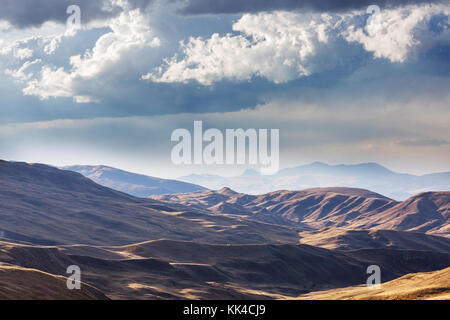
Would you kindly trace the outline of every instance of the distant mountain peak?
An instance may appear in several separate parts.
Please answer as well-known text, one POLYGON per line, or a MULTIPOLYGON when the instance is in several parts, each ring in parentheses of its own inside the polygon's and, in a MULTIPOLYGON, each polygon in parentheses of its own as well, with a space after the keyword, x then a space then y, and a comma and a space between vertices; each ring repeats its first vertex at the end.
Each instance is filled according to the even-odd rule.
POLYGON ((315 161, 311 163, 310 166, 330 166, 329 164, 322 162, 319 161, 315 161))
POLYGON ((224 187, 216 191, 216 193, 220 193, 221 194, 230 196, 238 194, 237 192, 233 190, 228 187, 224 187))
POLYGON ((240 175, 243 176, 260 176, 260 173, 257 171, 253 169, 247 169, 240 175))
POLYGON ((392 171, 385 167, 377 163, 373 162, 365 162, 367 163, 362 163, 350 165, 346 165, 348 166, 363 167, 369 169, 376 169, 385 171, 392 172, 392 171))
POLYGON ((308 165, 300 166, 302 167, 306 167, 327 168, 352 168, 350 169, 363 168, 369 170, 381 170, 389 172, 391 172, 392 171, 383 166, 377 163, 373 162, 368 162, 352 164, 328 164, 323 162, 315 161, 308 165))

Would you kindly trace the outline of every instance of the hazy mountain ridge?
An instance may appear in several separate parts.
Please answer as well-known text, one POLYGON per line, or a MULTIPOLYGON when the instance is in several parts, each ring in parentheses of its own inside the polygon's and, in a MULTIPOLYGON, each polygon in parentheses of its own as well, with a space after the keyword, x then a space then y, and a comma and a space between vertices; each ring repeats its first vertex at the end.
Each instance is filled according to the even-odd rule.
POLYGON ((129 172, 115 168, 100 165, 96 166, 75 165, 62 167, 61 169, 74 171, 79 173, 101 185, 139 197, 143 197, 151 195, 191 192, 202 190, 207 190, 204 187, 190 183, 174 180, 158 178, 148 176, 129 172))
POLYGON ((280 170, 277 174, 270 176, 264 176, 251 169, 246 170, 241 176, 229 177, 223 177, 216 175, 199 175, 193 174, 178 178, 183 181, 199 184, 214 190, 224 187, 229 187, 239 192, 251 194, 262 194, 282 189, 293 190, 321 187, 330 187, 335 186, 368 189, 398 200, 404 200, 423 191, 450 191, 450 172, 435 173, 420 175, 407 174, 395 172, 375 163, 366 163, 350 165, 343 164, 339 165, 330 165, 319 162, 314 162, 310 164, 280 170))

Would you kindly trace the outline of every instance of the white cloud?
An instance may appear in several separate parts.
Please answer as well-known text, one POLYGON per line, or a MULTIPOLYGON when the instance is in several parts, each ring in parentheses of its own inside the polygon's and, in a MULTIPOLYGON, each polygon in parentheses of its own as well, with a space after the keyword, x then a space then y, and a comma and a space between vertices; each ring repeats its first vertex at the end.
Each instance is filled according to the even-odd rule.
POLYGON ((26 41, 16 41, 6 46, 0 47, 0 55, 7 56, 7 55, 11 55, 14 59, 18 60, 22 60, 27 59, 33 56, 33 50, 29 48, 25 47, 22 45, 26 45, 26 41))
POLYGON ((438 37, 434 36, 429 29, 428 22, 434 16, 441 14, 449 15, 449 7, 442 5, 425 5, 421 6, 410 6, 403 8, 388 10, 383 10, 372 18, 369 23, 364 29, 350 26, 345 34, 347 41, 361 43, 367 51, 373 52, 376 58, 386 58, 393 62, 404 62, 413 50, 431 39, 440 40, 450 40, 450 34, 447 27, 446 31, 438 37))
POLYGON ((9 30, 10 30, 11 26, 11 25, 8 21, 4 20, 0 20, 0 31, 5 32, 9 30))
POLYGON ((63 36, 64 35, 59 35, 61 36, 56 36, 48 40, 47 43, 44 48, 44 52, 47 54, 54 54, 55 52, 58 48, 62 40, 63 36))
POLYGON ((121 58, 122 54, 128 51, 138 49, 147 46, 156 47, 160 45, 160 40, 154 36, 150 28, 147 24, 143 15, 137 10, 122 13, 117 19, 112 20, 110 27, 113 31, 100 37, 97 41, 95 46, 92 50, 85 53, 84 57, 78 56, 71 57, 70 62, 78 76, 85 78, 91 78, 99 74, 104 70, 109 68, 121 58))
POLYGON ((50 41, 53 37, 57 37, 66 33, 66 27, 61 25, 56 24, 52 22, 45 22, 42 26, 38 27, 34 27, 25 29, 17 29, 10 25, 9 23, 0 21, 0 30, 2 33, 2 41, 0 44, 0 50, 5 51, 9 51, 8 47, 12 48, 18 45, 25 45, 34 40, 39 40, 43 42, 50 41))
POLYGON ((97 40, 95 45, 92 50, 87 50, 83 56, 79 55, 70 57, 71 70, 67 72, 62 67, 56 68, 52 68, 47 65, 43 67, 40 73, 40 78, 29 81, 27 87, 23 88, 24 95, 35 95, 42 99, 47 99, 50 97, 74 97, 75 101, 81 103, 95 100, 85 95, 79 95, 75 89, 77 81, 82 81, 96 78, 116 67, 121 61, 125 54, 147 47, 156 47, 160 45, 160 40, 154 36, 144 17, 138 9, 121 13, 118 17, 111 20, 109 26, 112 31, 103 35, 97 40))
POLYGON ((44 66, 41 70, 40 75, 40 79, 34 79, 29 82, 27 87, 22 90, 25 95, 36 95, 43 99, 47 99, 50 97, 70 97, 73 95, 72 88, 72 79, 69 74, 65 72, 63 68, 61 67, 53 71, 49 66, 44 66))
POLYGON ((178 60, 176 56, 167 61, 167 66, 158 68, 155 72, 144 75, 142 79, 150 79, 156 82, 185 82, 191 80, 196 80, 202 84, 207 85, 225 78, 239 81, 248 80, 255 75, 264 77, 276 83, 282 83, 297 77, 306 76, 314 72, 317 67, 312 59, 320 48, 328 43, 327 32, 333 22, 329 15, 308 15, 286 12, 276 12, 274 13, 246 14, 233 25, 233 29, 238 35, 228 34, 224 36, 213 34, 211 38, 205 40, 201 38, 191 38, 185 43, 181 43, 184 58, 178 60))
POLYGON ((14 55, 17 59, 22 60, 32 57, 34 51, 28 48, 20 48, 15 51, 14 55))
POLYGON ((334 42, 339 38, 351 42, 361 43, 365 50, 373 53, 375 58, 386 58, 393 62, 403 62, 414 51, 427 43, 450 39, 448 28, 438 36, 429 31, 428 23, 431 18, 439 14, 449 15, 448 5, 426 5, 410 6, 382 11, 378 17, 372 19, 366 27, 364 19, 365 11, 354 11, 343 14, 308 14, 288 12, 279 12, 252 14, 244 14, 232 27, 237 34, 227 34, 223 36, 214 33, 209 39, 191 38, 186 42, 181 43, 182 58, 175 56, 166 60, 166 64, 142 76, 142 78, 156 82, 187 82, 194 79, 205 86, 226 79, 238 81, 250 80, 254 76, 263 77, 275 83, 281 83, 318 72, 338 64, 341 58, 335 52, 334 42))
POLYGON ((40 59, 34 59, 36 60, 31 60, 27 61, 19 68, 15 70, 7 69, 5 70, 5 74, 9 75, 16 79, 23 81, 29 80, 34 74, 32 73, 34 72, 27 72, 29 68, 42 62, 42 60, 40 59))

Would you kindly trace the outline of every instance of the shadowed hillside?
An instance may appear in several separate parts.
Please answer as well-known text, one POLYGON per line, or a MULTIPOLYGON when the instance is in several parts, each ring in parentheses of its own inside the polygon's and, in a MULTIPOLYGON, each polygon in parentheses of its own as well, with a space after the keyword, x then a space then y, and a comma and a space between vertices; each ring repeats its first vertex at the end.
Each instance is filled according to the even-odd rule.
MULTIPOLYGON (((380 249, 374 250, 359 250, 345 253, 304 245, 214 245, 201 243, 165 240, 159 240, 118 247, 101 247, 79 246, 49 247, 16 244, 0 242, 1 260, 16 268, 38 269, 54 277, 64 275, 68 265, 76 264, 81 267, 83 281, 99 289, 111 299, 127 298, 176 299, 180 298, 213 299, 222 298, 239 299, 295 297, 306 292, 336 288, 365 283, 367 265, 376 264, 381 266, 383 282, 412 272, 438 270, 450 265, 450 254, 427 251, 380 249)), ((43 274, 36 274, 39 279, 43 274)))
POLYGON ((108 299, 103 293, 86 283, 81 283, 81 290, 68 290, 66 284, 67 278, 43 272, 39 270, 14 266, 8 266, 0 264, 0 300, 38 300, 104 300, 108 299))
POLYGON ((298 243, 298 236, 295 230, 273 225, 231 217, 212 215, 206 210, 195 210, 176 204, 171 205, 150 199, 137 198, 99 185, 75 172, 61 170, 48 166, 37 164, 15 163, 0 161, 0 222, 0 237, 42 244, 73 244, 77 243, 99 245, 120 245, 162 238, 181 240, 195 240, 214 243, 274 243, 283 242, 298 243))

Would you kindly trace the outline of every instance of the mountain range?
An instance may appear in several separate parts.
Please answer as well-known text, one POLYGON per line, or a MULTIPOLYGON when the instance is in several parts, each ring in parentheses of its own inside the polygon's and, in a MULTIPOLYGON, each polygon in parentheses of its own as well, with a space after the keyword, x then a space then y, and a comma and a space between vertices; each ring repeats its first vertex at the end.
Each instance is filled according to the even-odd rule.
POLYGON ((270 176, 260 175, 257 171, 250 169, 246 170, 242 175, 233 177, 224 177, 216 175, 201 175, 193 174, 181 177, 180 180, 201 185, 207 188, 216 190, 225 187, 229 187, 239 192, 251 194, 261 194, 283 189, 296 190, 319 187, 348 187, 368 189, 397 200, 404 200, 418 193, 426 191, 450 191, 450 172, 435 173, 422 175, 414 175, 394 172, 376 163, 366 163, 350 165, 331 165, 319 162, 315 162, 310 164, 291 168, 282 169, 276 174, 270 176))
POLYGON ((351 229, 376 230, 382 229, 404 231, 412 231, 439 235, 450 236, 450 229, 448 223, 450 216, 450 192, 429 192, 421 193, 401 202, 396 201, 376 193, 362 189, 334 187, 336 188, 316 188, 297 191, 290 191, 282 190, 260 195, 250 195, 236 192, 228 188, 223 188, 216 191, 211 190, 182 194, 152 196, 151 198, 163 202, 181 204, 192 208, 208 210, 216 213, 249 217, 253 220, 266 221, 270 218, 273 223, 277 217, 279 221, 284 221, 286 225, 296 226, 300 228, 316 230, 328 227, 351 229))

